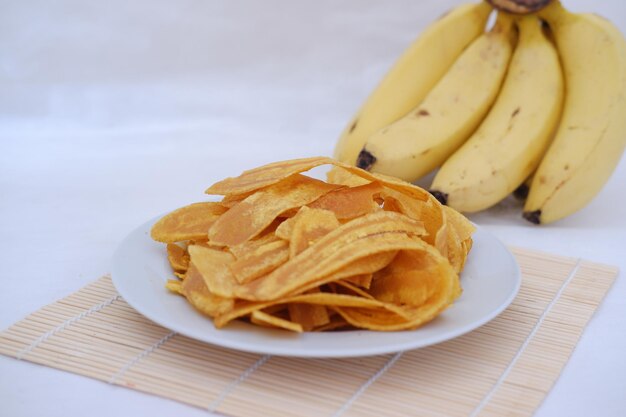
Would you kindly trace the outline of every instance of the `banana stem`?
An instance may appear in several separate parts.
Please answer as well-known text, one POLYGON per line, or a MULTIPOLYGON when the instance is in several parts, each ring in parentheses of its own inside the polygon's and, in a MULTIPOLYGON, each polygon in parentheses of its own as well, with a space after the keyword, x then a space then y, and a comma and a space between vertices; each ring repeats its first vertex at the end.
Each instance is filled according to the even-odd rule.
POLYGON ((485 0, 495 8, 502 11, 513 14, 522 15, 534 13, 542 9, 552 2, 557 2, 559 1, 547 0, 485 0))

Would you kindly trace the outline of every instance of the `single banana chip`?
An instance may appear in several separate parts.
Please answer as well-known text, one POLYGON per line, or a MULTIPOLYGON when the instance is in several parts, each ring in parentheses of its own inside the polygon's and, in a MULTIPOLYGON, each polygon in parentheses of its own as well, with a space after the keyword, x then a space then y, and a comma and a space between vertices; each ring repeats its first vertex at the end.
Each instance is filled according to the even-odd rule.
POLYGON ((246 253, 230 264, 230 268, 238 283, 241 284, 249 282, 272 271, 289 259, 290 253, 290 246, 288 242, 279 239, 274 241, 263 244, 253 250, 246 253))
POLYGON ((369 274, 363 274, 345 278, 341 281, 348 283, 361 287, 365 289, 369 289, 373 278, 373 274, 371 273, 369 274))
POLYGON ((186 278, 182 283, 182 293, 195 308, 204 314, 213 317, 232 310, 234 306, 234 300, 230 298, 225 298, 217 295, 209 290, 199 270, 191 262, 186 278))
POLYGON ((174 243, 168 243, 167 246, 168 260, 171 266, 176 272, 183 273, 188 269, 189 261, 190 260, 189 255, 184 248, 174 243))
MULTIPOLYGON (((321 305, 302 303, 298 303, 292 302, 287 305, 290 319, 292 322, 300 324, 304 331, 310 331, 330 323, 330 318, 327 307, 325 305, 321 305)), ((317 288, 310 291, 315 293, 321 291, 317 288)))
POLYGON ((240 176, 233 178, 227 178, 214 184, 205 191, 206 194, 223 195, 231 198, 235 196, 253 192, 269 185, 275 184, 288 177, 311 169, 321 165, 334 163, 332 159, 325 157, 313 157, 300 159, 276 162, 243 172, 240 176))
POLYGON ((259 325, 284 329, 289 330, 300 333, 303 331, 303 327, 298 323, 283 319, 279 317, 273 316, 264 312, 256 310, 251 313, 251 322, 259 325))
POLYGON ((338 189, 330 192, 310 204, 309 207, 332 211, 337 219, 343 221, 353 219, 382 209, 376 201, 376 197, 382 192, 383 188, 378 182, 374 181, 363 185, 338 189))
MULTIPOLYGON (((199 245, 193 245, 188 248, 191 260, 209 291, 214 294, 224 298, 234 298, 236 289, 238 285, 237 281, 232 272, 230 266, 235 260, 234 256, 228 252, 212 248, 199 245)), ((183 282, 187 282, 189 278, 189 270, 187 276, 183 282)))
POLYGON ((331 168, 327 174, 327 182, 335 184, 345 185, 350 187, 354 187, 367 184, 371 182, 371 181, 357 175, 346 169, 339 166, 335 166, 331 168))
POLYGON ((282 240, 277 236, 276 229, 274 233, 268 233, 240 244, 228 247, 228 250, 236 257, 234 258, 240 259, 250 255, 250 253, 255 252, 259 248, 264 245, 282 240))
POLYGON ((303 206, 295 217, 289 240, 289 257, 290 259, 295 257, 317 241, 340 226, 339 222, 332 211, 321 209, 314 209, 303 206))
POLYGON ((203 202, 192 204, 178 209, 168 214, 159 220, 151 229, 151 236, 154 240, 165 243, 172 243, 193 240, 207 239, 207 234, 210 227, 221 215, 225 213, 228 209, 219 203, 213 202, 203 202))

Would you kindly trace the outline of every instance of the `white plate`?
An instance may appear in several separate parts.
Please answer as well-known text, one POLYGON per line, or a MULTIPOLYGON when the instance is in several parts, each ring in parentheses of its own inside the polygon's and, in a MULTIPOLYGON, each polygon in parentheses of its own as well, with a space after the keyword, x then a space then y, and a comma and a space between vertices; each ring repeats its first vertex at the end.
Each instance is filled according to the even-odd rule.
POLYGON ((434 320, 416 330, 395 332, 351 331, 297 334, 285 331, 268 329, 241 322, 234 322, 222 329, 216 329, 210 319, 197 312, 183 297, 170 293, 164 286, 167 279, 171 279, 173 275, 166 258, 165 244, 154 242, 150 237, 150 229, 156 219, 141 226, 128 235, 113 255, 112 278, 115 286, 126 301, 139 312, 158 324, 192 338, 229 348, 251 352, 276 355, 306 357, 351 357, 381 354, 423 347, 455 338, 486 323, 495 317, 511 303, 518 292, 521 282, 521 275, 515 259, 499 240, 479 227, 473 237, 474 243, 461 278, 463 294, 455 303, 434 320))

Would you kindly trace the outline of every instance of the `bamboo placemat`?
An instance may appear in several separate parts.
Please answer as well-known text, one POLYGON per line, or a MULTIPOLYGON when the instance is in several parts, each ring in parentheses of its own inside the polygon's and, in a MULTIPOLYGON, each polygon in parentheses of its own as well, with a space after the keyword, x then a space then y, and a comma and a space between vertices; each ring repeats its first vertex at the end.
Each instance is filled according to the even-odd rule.
POLYGON ((309 359, 278 357, 233 351, 189 339, 151 322, 132 309, 117 293, 109 277, 103 277, 66 298, 45 307, 0 333, 0 353, 165 397, 231 416, 447 416, 531 416, 551 388, 569 357, 587 323, 617 275, 616 268, 580 260, 516 249, 514 253, 521 267, 523 278, 521 290, 513 304, 493 321, 470 333, 450 341, 422 349, 372 357, 348 359, 309 359))

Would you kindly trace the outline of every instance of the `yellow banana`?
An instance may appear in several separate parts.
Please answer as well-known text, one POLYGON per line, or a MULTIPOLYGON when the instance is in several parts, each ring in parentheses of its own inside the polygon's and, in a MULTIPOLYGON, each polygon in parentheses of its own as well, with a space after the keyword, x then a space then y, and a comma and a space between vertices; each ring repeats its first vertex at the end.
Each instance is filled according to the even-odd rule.
POLYGON ((508 73, 499 96, 486 118, 469 140, 445 162, 435 177, 431 188, 436 197, 459 211, 472 212, 485 209, 499 202, 519 186, 535 170, 546 150, 557 125, 562 107, 563 89, 563 78, 556 49, 543 32, 539 20, 533 15, 519 18, 518 24, 520 31, 518 44, 511 60, 508 73))
POLYGON ((440 166, 474 131, 488 112, 499 92, 513 51, 515 34, 512 25, 512 20, 508 15, 500 13, 492 30, 477 38, 460 56, 449 70, 420 104, 401 119, 373 134, 367 141, 357 160, 357 167, 397 177, 412 182, 427 174, 435 168, 440 166))
POLYGON ((394 65, 378 86, 371 94, 356 115, 348 124, 339 139, 334 152, 334 158, 353 165, 367 138, 373 133, 399 119, 418 105, 466 47, 483 32, 491 7, 485 2, 462 5, 452 10, 430 26, 421 35, 405 52, 394 65))
POLYGON ((626 144, 626 42, 620 32, 608 21, 592 14, 574 14, 568 12, 556 1, 539 14, 548 21, 555 38, 563 66, 567 93, 561 122, 553 142, 534 176, 524 210, 524 217, 535 224, 548 223, 561 219, 586 205, 600 190, 612 173, 620 158, 626 144))

